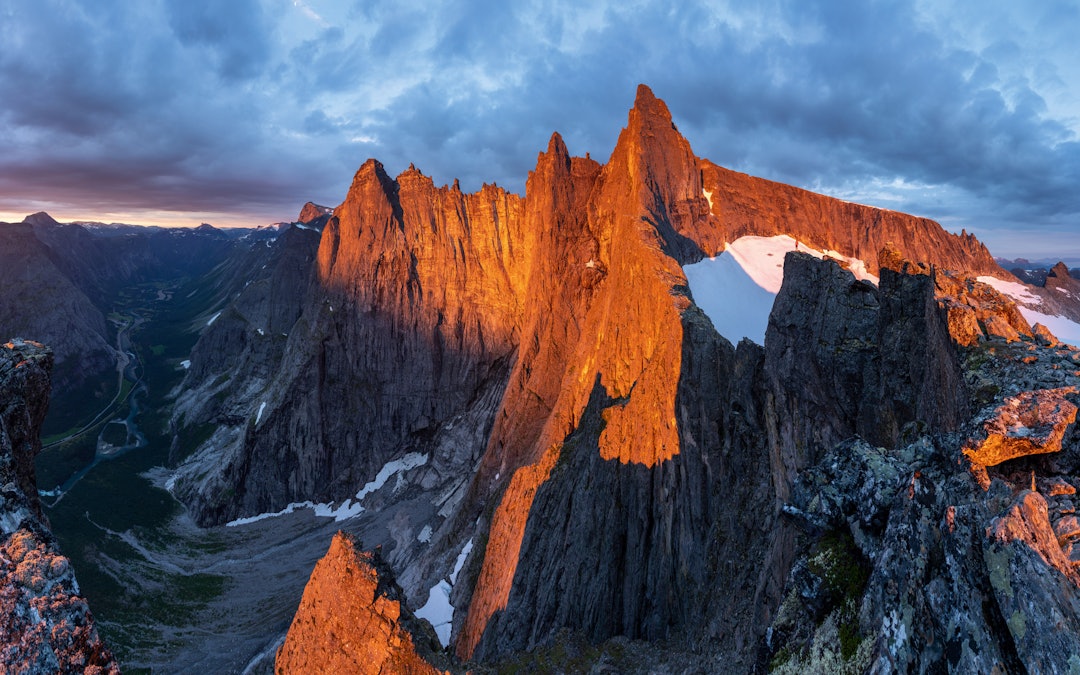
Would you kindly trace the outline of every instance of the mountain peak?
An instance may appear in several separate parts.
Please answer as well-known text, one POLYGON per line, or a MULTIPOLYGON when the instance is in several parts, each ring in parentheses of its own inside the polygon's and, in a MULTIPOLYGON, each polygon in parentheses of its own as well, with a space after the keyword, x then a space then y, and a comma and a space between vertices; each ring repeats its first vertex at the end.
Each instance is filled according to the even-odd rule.
POLYGON ((648 85, 642 83, 637 86, 634 108, 642 108, 654 105, 658 103, 664 105, 662 101, 656 97, 648 85))
POLYGON ((383 577, 377 567, 387 573, 388 567, 381 565, 375 554, 357 551, 355 540, 340 531, 333 539, 327 553, 315 566, 285 640, 276 657, 276 672, 401 672, 423 674, 439 672, 419 655, 408 626, 416 622, 400 601, 400 590, 392 580, 383 577))
POLYGON ((24 223, 35 226, 46 225, 59 225, 60 223, 53 218, 46 212, 41 211, 25 217, 23 221, 24 223))
POLYGON ((634 104, 631 114, 631 120, 633 120, 636 112, 639 119, 648 123, 668 125, 675 129, 670 111, 664 101, 656 97, 648 86, 640 83, 637 90, 634 104))
POLYGON ((1054 265, 1048 273, 1048 276, 1063 279, 1070 279, 1071 276, 1067 267, 1064 262, 1059 262, 1055 265, 1054 265))
POLYGON ((316 204, 308 200, 302 208, 298 217, 298 222, 307 223, 317 219, 325 215, 332 215, 333 211, 332 208, 316 204))
POLYGON ((556 154, 561 155, 569 155, 567 148, 563 139, 560 134, 556 131, 552 135, 549 141, 547 152, 548 155, 556 154))

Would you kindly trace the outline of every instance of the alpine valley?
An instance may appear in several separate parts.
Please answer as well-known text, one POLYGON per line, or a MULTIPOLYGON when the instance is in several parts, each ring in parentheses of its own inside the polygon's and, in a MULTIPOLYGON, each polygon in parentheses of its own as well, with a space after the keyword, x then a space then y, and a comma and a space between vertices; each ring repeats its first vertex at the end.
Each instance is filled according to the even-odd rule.
POLYGON ((305 205, 296 222, 248 230, 163 229, 55 221, 43 212, 0 229, 0 372, 0 604, 0 658, 29 672, 204 672, 983 673, 1080 672, 1080 435, 1075 424, 1080 373, 1080 284, 1063 264, 1023 281, 1001 267, 974 235, 949 233, 931 220, 836 199, 728 170, 695 156, 664 103, 642 85, 608 162, 573 156, 555 133, 529 174, 524 197, 490 184, 468 195, 456 183, 440 187, 413 166, 393 179, 375 159, 362 164, 340 206, 305 205))

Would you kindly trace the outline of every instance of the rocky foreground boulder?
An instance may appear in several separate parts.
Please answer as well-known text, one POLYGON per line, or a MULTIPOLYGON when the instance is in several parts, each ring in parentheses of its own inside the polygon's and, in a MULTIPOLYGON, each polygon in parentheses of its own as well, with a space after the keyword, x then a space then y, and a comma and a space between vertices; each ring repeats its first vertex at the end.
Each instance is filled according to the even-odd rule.
MULTIPOLYGON (((785 583, 785 597, 765 635, 760 669, 783 673, 944 672, 957 673, 1074 672, 1080 665, 1080 549, 1080 526, 1074 514, 1080 462, 1080 441, 1075 426, 1080 351, 1055 341, 1005 336, 988 330, 969 347, 959 347, 959 364, 974 412, 953 430, 914 428, 894 446, 880 447, 857 437, 842 442, 798 474, 783 513, 798 528, 794 549, 799 551, 785 583)), ((942 296, 938 285, 940 313, 945 318, 966 299, 942 296)), ((998 308, 997 317, 1014 313, 1007 300, 980 289, 998 308)), ((947 288, 971 290, 970 282, 950 278, 947 288)), ((993 312, 979 316, 977 327, 988 329, 993 312)), ((960 346, 971 336, 966 329, 953 337, 960 346)))
POLYGON ((0 671, 7 673, 82 673, 96 675, 120 672, 114 658, 100 638, 85 599, 79 594, 79 587, 69 561, 61 553, 41 511, 34 474, 34 457, 41 451, 40 428, 48 407, 53 356, 51 350, 35 342, 14 340, 0 346, 0 671))

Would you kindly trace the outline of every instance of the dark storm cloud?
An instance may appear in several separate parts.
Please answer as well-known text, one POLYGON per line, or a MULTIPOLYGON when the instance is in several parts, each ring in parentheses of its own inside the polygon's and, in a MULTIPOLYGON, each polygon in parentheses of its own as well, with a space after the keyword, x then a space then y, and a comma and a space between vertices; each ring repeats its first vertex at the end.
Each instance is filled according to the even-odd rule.
POLYGON ((525 178, 553 130, 562 133, 572 152, 606 158, 626 118, 636 83, 647 82, 667 103, 697 153, 732 168, 869 203, 921 213, 992 238, 999 228, 1068 233, 1080 216, 1080 174, 1077 9, 1066 2, 1020 10, 1002 1, 967 10, 912 1, 749 2, 647 3, 359 2, 347 7, 326 0, 120 3, 0 1, 0 98, 0 140, 9 151, 0 156, 0 210, 25 198, 152 209, 245 211, 257 218, 288 217, 305 199, 339 202, 355 168, 374 155, 393 173, 413 162, 442 183, 460 177, 466 190, 493 181, 522 192, 525 178))
POLYGON ((266 64, 271 50, 269 39, 270 26, 263 14, 263 7, 255 0, 230 0, 226 3, 215 0, 168 0, 165 4, 170 25, 182 44, 189 47, 206 49, 223 79, 227 81, 243 80, 258 75, 266 64))

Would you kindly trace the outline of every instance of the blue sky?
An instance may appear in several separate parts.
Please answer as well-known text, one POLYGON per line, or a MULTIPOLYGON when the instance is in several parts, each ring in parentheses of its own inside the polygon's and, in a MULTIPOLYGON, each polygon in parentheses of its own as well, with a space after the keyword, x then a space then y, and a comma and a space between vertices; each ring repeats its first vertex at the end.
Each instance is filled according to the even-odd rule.
POLYGON ((952 231, 973 230, 997 255, 1080 256, 1080 3, 1066 2, 1019 3, 996 0, 974 3, 866 0, 715 2, 556 2, 333 2, 329 0, 93 0, 0 0, 0 220, 46 209, 58 218, 150 223, 252 225, 293 218, 306 199, 334 206, 342 200, 353 173, 367 157, 377 157, 393 175, 414 163, 441 184, 459 177, 465 190, 493 181, 519 192, 552 131, 562 132, 572 153, 608 157, 640 81, 665 100, 696 153, 723 166, 856 201, 933 217, 952 231))

